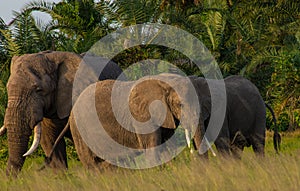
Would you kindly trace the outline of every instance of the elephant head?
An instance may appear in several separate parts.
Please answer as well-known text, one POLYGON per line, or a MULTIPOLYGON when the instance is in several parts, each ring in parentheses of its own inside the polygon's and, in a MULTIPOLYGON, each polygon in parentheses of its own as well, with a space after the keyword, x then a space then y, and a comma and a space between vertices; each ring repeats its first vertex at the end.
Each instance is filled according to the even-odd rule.
MULTIPOLYGON (((199 120, 199 105, 197 96, 194 87, 188 78, 175 74, 162 74, 150 77, 143 78, 138 81, 136 86, 133 86, 129 99, 130 101, 130 110, 134 118, 142 122, 149 121, 151 118, 151 123, 157 124, 164 129, 169 129, 173 130, 177 128, 179 120, 184 130, 185 128, 187 134, 194 133, 199 120), (155 103, 156 99, 160 101, 160 104, 155 103)), ((188 144, 190 143, 190 136, 186 136, 188 144)))

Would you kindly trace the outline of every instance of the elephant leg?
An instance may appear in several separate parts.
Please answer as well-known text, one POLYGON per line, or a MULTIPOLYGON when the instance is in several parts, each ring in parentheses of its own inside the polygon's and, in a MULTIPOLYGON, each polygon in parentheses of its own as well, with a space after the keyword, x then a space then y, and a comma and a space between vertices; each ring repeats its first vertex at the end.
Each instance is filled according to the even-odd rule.
POLYGON ((222 156, 227 157, 230 155, 230 141, 228 137, 218 137, 215 142, 216 147, 218 151, 222 156))
POLYGON ((107 162, 107 165, 101 164, 105 161, 93 153, 85 143, 82 138, 77 128, 76 124, 74 120, 71 115, 70 120, 70 128, 72 136, 76 151, 80 161, 86 169, 97 170, 99 170, 100 171, 109 166, 107 162))
POLYGON ((155 166, 161 162, 160 158, 160 154, 162 153, 157 153, 157 151, 153 149, 158 146, 162 143, 162 135, 161 128, 158 128, 155 132, 147 134, 139 134, 138 136, 138 140, 140 145, 144 150, 145 148, 145 155, 146 163, 151 166, 155 166))
POLYGON ((265 138, 265 133, 266 129, 265 128, 266 124, 266 120, 265 115, 266 117, 265 105, 263 101, 261 104, 262 105, 257 105, 257 109, 255 115, 256 113, 255 120, 255 125, 253 128, 252 135, 251 133, 250 140, 250 144, 251 144, 254 151, 257 156, 264 156, 265 138))
MULTIPOLYGON (((67 122, 67 120, 54 119, 50 119, 44 118, 41 124, 42 126, 41 145, 47 157, 49 155, 56 140, 62 130, 67 122)), ((66 145, 64 140, 63 138, 57 146, 52 156, 52 158, 48 165, 50 167, 56 169, 64 169, 68 168, 67 162, 66 151, 66 145)))
POLYGON ((264 156, 265 139, 265 132, 261 133, 257 133, 251 136, 250 141, 251 139, 251 144, 254 151, 257 156, 264 156))
POLYGON ((231 148, 231 152, 235 158, 240 159, 241 159, 241 155, 244 149, 244 147, 248 145, 247 140, 240 131, 237 131, 235 134, 235 135, 231 141, 231 145, 230 150, 231 148))
POLYGON ((174 129, 170 129, 161 127, 160 129, 161 131, 161 143, 157 143, 160 144, 164 144, 162 148, 164 148, 163 149, 161 153, 162 156, 167 157, 174 152, 177 148, 177 143, 176 139, 172 139, 172 141, 170 141, 170 138, 175 134, 175 130, 174 129))
POLYGON ((222 156, 227 157, 230 155, 230 136, 228 126, 228 122, 226 118, 225 118, 223 126, 217 138, 214 143, 218 151, 222 156))
POLYGON ((244 147, 241 147, 237 145, 232 145, 230 149, 231 149, 231 152, 234 158, 239 159, 241 159, 242 153, 244 149, 244 147))

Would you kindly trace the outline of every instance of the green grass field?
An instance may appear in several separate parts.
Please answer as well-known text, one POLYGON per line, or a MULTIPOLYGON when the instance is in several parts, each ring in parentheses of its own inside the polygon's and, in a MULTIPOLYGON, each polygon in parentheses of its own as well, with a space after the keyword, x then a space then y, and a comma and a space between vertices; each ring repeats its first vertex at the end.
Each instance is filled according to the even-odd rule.
POLYGON ((0 190, 65 190, 112 190, 116 191, 121 190, 136 191, 145 190, 244 190, 248 191, 255 190, 273 190, 271 191, 280 190, 295 191, 300 190, 300 132, 282 134, 282 142, 280 155, 276 155, 274 150, 270 133, 268 133, 266 147, 266 158, 257 158, 249 147, 244 152, 242 160, 226 160, 222 159, 218 156, 214 158, 210 157, 210 161, 206 163, 197 158, 195 154, 191 155, 188 150, 183 151, 180 155, 170 162, 160 167, 142 170, 115 169, 100 173, 86 171, 77 160, 69 161, 69 170, 66 172, 55 173, 51 170, 47 169, 42 171, 36 171, 42 166, 43 158, 32 158, 26 161, 23 170, 17 179, 8 178, 5 174, 5 165, 1 165, 0 176, 0 190))

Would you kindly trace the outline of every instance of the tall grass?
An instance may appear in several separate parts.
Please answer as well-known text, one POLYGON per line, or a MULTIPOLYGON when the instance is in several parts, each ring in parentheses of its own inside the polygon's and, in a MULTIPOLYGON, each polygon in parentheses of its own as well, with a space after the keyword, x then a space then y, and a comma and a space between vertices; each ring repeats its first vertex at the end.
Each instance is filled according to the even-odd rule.
POLYGON ((37 171, 43 161, 42 159, 36 159, 27 161, 23 170, 17 179, 11 179, 6 177, 4 169, 0 170, 0 190, 129 190, 214 190, 244 190, 248 191, 253 190, 300 190, 300 142, 299 144, 300 133, 294 134, 284 134, 282 138, 283 140, 281 154, 277 156, 273 149, 271 137, 268 134, 266 148, 266 157, 262 158, 256 157, 250 148, 245 150, 243 154, 242 160, 224 159, 218 157, 212 158, 211 156, 209 162, 202 161, 194 154, 192 155, 186 150, 173 160, 163 166, 150 169, 140 170, 116 169, 110 170, 100 173, 88 171, 83 168, 78 161, 72 160, 68 171, 56 173, 49 169, 41 171, 37 171))

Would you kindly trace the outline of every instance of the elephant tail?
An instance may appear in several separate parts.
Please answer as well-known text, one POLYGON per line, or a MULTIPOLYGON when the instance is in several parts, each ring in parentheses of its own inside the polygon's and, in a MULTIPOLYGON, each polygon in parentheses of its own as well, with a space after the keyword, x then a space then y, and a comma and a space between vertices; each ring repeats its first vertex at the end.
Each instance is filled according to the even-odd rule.
POLYGON ((71 120, 68 120, 68 121, 64 128, 59 135, 56 140, 53 146, 51 151, 47 157, 46 155, 46 164, 49 164, 51 162, 52 156, 58 144, 70 128, 70 124, 69 121, 71 120))
POLYGON ((281 139, 281 137, 279 133, 277 124, 275 115, 273 110, 270 105, 269 105, 266 103, 265 102, 266 108, 268 108, 272 115, 274 124, 274 131, 273 140, 274 148, 277 154, 278 152, 279 154, 281 139))

